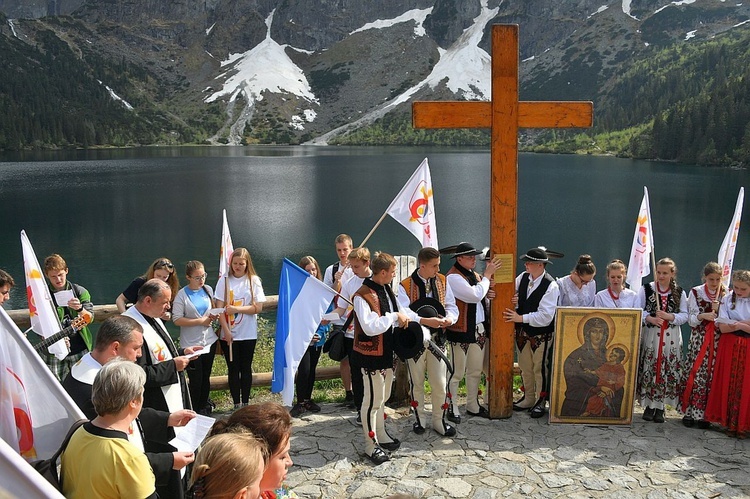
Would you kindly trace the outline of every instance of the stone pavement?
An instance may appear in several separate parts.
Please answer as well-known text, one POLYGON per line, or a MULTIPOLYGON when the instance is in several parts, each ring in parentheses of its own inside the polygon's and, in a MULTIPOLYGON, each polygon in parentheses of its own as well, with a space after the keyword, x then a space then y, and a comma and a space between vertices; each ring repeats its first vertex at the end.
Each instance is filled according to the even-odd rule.
POLYGON ((669 413, 665 424, 642 421, 638 405, 630 427, 617 426, 549 425, 546 417, 534 420, 525 413, 515 413, 510 419, 492 420, 464 417, 455 438, 443 438, 428 427, 425 435, 411 433, 412 418, 408 417, 408 409, 388 410, 387 428, 392 435, 402 441, 401 449, 394 453, 390 462, 374 467, 362 453, 363 436, 354 413, 338 404, 325 404, 320 414, 305 413, 301 419, 295 419, 291 446, 294 463, 285 482, 302 498, 379 498, 398 493, 427 498, 446 497, 499 498, 503 497, 630 498, 685 498, 750 497, 750 441, 730 438, 716 428, 705 430, 683 427, 678 413, 669 413))

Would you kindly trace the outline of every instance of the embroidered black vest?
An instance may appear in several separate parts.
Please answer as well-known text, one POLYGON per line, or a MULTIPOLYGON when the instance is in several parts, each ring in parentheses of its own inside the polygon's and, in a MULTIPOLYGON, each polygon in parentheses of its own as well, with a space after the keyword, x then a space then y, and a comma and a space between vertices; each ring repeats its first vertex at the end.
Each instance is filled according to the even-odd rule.
MULTIPOLYGON (((537 287, 531 294, 527 296, 530 279, 530 274, 524 271, 519 284, 517 314, 522 315, 538 311, 539 305, 545 293, 554 279, 549 273, 545 272, 542 277, 540 283, 537 287)), ((522 329, 531 337, 554 332, 554 318, 547 326, 537 327, 530 326, 529 324, 523 324, 522 329)))
MULTIPOLYGON (((393 326, 380 335, 368 336, 363 330, 355 312, 354 317, 354 341, 351 361, 356 366, 371 370, 388 369, 393 367, 394 354, 393 349, 393 326)), ((398 307, 394 296, 388 285, 382 286, 374 282, 370 278, 366 278, 361 288, 353 295, 363 298, 374 312, 381 316, 390 311, 398 311, 398 307)))
MULTIPOLYGON (((459 343, 476 343, 476 314, 478 305, 484 307, 485 315, 485 319, 489 316, 483 300, 479 304, 475 303, 467 303, 457 298, 455 299, 459 314, 457 322, 447 328, 447 339, 452 342, 459 343)), ((460 268, 456 263, 445 275, 457 274, 466 280, 471 286, 475 285, 481 280, 481 276, 475 272, 460 268)), ((486 319, 484 323, 486 332, 488 329, 488 322, 486 319)))

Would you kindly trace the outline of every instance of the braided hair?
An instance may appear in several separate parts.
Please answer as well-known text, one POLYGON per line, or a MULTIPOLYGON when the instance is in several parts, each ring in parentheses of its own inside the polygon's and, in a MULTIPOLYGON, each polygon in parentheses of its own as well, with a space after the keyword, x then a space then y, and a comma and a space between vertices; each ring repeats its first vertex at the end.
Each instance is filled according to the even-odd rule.
POLYGON ((670 278, 670 293, 674 301, 676 309, 679 310, 680 303, 681 299, 681 293, 678 294, 677 291, 678 286, 676 281, 676 277, 677 269, 675 262, 670 258, 665 257, 661 259, 657 262, 656 266, 663 265, 670 266, 672 271, 672 275, 670 278))

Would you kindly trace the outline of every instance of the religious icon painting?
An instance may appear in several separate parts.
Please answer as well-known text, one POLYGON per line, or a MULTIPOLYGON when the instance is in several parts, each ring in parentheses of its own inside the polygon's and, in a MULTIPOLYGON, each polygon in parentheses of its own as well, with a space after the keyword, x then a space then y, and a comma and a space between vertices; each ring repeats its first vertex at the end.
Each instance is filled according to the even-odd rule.
POLYGON ((601 425, 631 425, 632 419, 638 360, 642 309, 621 309, 558 307, 556 314, 556 328, 554 344, 549 422, 554 423, 567 423, 601 425))

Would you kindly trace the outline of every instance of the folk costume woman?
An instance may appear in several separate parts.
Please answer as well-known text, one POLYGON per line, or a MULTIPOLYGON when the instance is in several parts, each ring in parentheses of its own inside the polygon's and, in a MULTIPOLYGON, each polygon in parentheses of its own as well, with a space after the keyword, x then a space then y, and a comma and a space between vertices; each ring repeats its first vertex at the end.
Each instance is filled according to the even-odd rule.
POLYGON ((558 306, 589 307, 593 306, 596 293, 596 283, 593 281, 596 273, 596 268, 590 256, 586 254, 579 256, 576 267, 571 271, 570 275, 557 279, 557 281, 560 291, 558 302, 558 306))
POLYGON ((704 413, 708 399, 708 395, 714 368, 719 340, 719 333, 714 322, 717 317, 718 303, 721 294, 722 268, 717 262, 709 262, 703 269, 703 284, 692 288, 688 296, 689 323, 692 329, 683 371, 682 394, 679 407, 684 416, 682 421, 687 428, 696 425, 703 430, 711 425, 705 420, 704 413))
POLYGON ((716 362, 715 366, 705 414, 705 420, 719 424, 726 428, 729 435, 745 438, 750 430, 750 370, 747 363, 750 358, 750 270, 738 270, 733 273, 732 290, 721 302, 717 323, 721 331, 716 362))
POLYGON ((607 275, 608 287, 595 295, 594 306, 600 308, 642 308, 638 301, 638 293, 624 286, 626 278, 626 266, 620 259, 614 259, 607 266, 607 275))
POLYGON ((668 258, 663 258, 656 263, 656 281, 646 284, 639 293, 639 300, 648 314, 642 331, 637 390, 641 405, 644 409, 643 420, 663 423, 665 405, 677 406, 680 395, 682 340, 680 326, 688 320, 687 299, 685 293, 675 280, 676 268, 674 261, 668 258))
POLYGON ((246 248, 236 248, 232 253, 230 261, 231 270, 228 275, 219 279, 216 291, 216 305, 220 308, 225 307, 225 313, 220 316, 223 335, 221 344, 228 368, 228 377, 230 392, 236 409, 249 402, 252 380, 252 365, 257 338, 257 316, 261 311, 266 300, 261 281, 256 273, 249 253, 246 248), (230 347, 232 351, 232 360, 230 361, 230 347))

